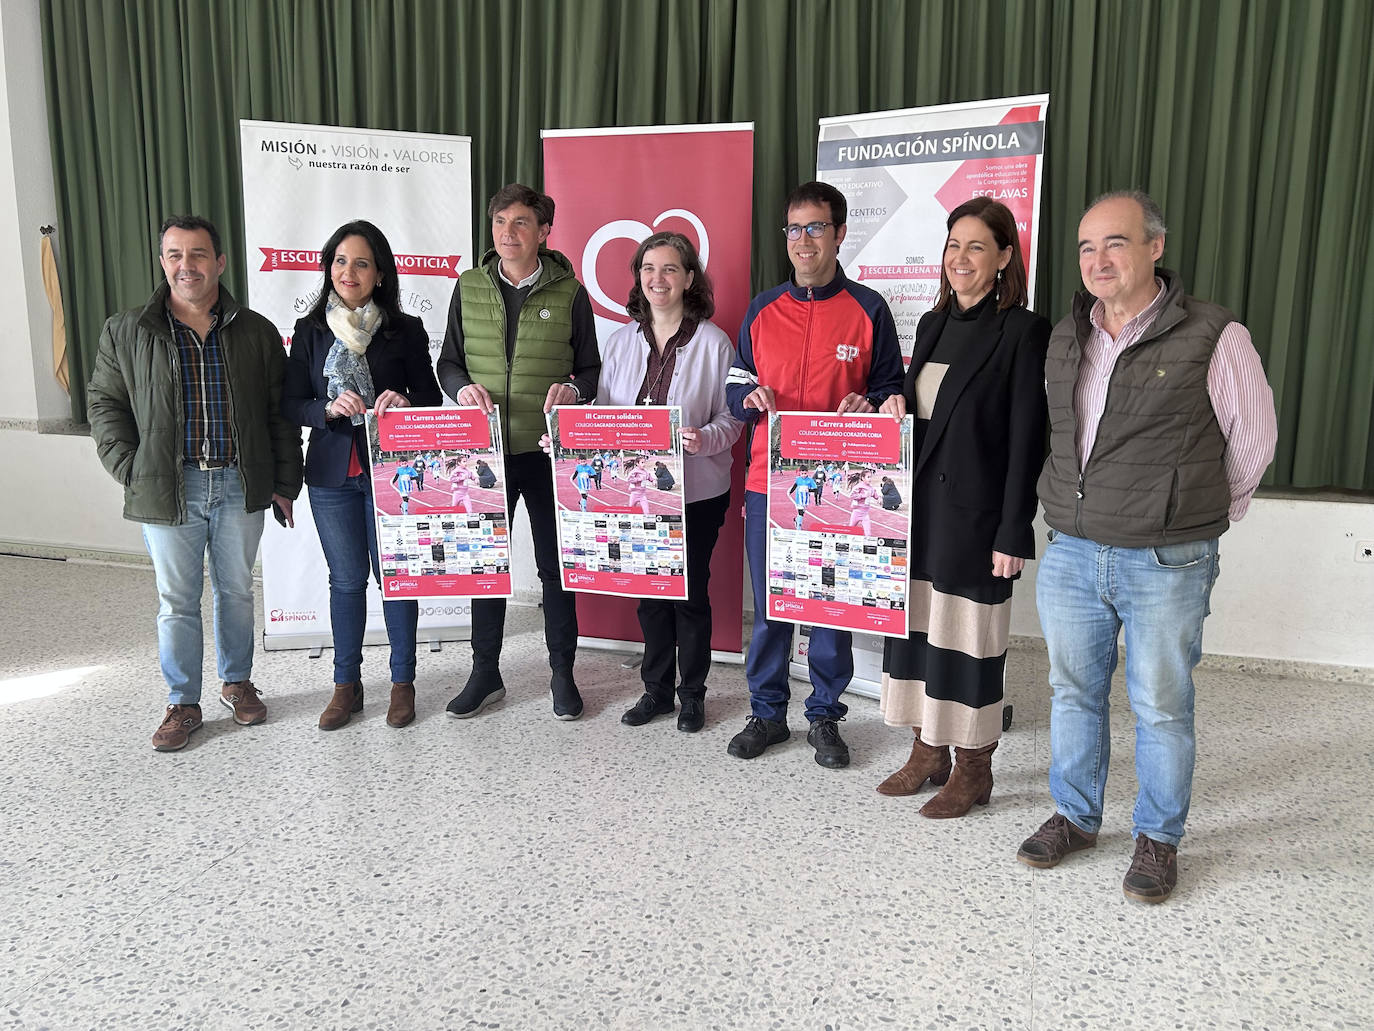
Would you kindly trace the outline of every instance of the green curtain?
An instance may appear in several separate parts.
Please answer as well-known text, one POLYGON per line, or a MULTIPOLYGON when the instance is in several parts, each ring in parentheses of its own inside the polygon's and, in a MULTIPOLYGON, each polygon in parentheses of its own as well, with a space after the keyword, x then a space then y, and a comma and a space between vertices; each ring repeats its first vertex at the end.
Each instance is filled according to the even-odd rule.
POLYGON ((246 118, 471 135, 475 225, 484 226, 485 199, 506 181, 541 182, 540 128, 734 121, 756 124, 753 289, 779 281, 787 274, 778 207, 789 187, 814 175, 817 119, 826 116, 1040 92, 1051 92, 1037 309, 1055 318, 1079 285, 1073 235, 1083 206, 1102 190, 1138 185, 1158 198, 1171 225, 1165 258, 1195 294, 1230 306, 1250 327, 1277 397, 1280 425, 1278 454, 1265 482, 1277 486, 1374 488, 1374 282, 1369 240, 1374 220, 1374 5, 1365 0, 962 0, 238 0, 41 0, 45 70, 69 306, 74 416, 84 417, 84 384, 101 323, 108 313, 143 301, 156 277, 155 230, 165 213, 194 210, 216 219, 225 235, 231 290, 244 280, 237 121, 246 118))

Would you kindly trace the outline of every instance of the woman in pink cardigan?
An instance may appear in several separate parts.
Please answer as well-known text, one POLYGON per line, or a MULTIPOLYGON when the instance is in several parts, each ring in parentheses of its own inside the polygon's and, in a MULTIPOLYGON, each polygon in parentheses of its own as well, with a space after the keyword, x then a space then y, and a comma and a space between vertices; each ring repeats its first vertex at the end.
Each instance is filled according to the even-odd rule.
POLYGON ((704 727, 706 680, 710 667, 712 620, 707 588, 711 555, 729 503, 731 450, 743 427, 728 412, 723 386, 735 352, 730 338, 709 319, 715 311, 711 285, 691 241, 677 232, 654 233, 640 245, 630 265, 636 279, 625 308, 634 321, 621 328, 604 343, 597 402, 602 405, 676 405, 682 408, 683 485, 686 508, 687 575, 688 597, 685 601, 640 600, 638 614, 646 646, 641 671, 645 693, 621 718, 626 725, 639 726, 674 711, 674 685, 681 703, 677 729, 693 733, 704 727))

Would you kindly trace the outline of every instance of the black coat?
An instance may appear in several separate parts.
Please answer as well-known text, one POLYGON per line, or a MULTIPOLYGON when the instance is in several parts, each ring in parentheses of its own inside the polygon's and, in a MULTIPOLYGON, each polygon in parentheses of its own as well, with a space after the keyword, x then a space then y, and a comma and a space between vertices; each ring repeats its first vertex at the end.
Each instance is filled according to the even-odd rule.
MULTIPOLYGON (((306 316, 296 323, 283 389, 282 412, 291 423, 311 428, 305 462, 305 482, 312 487, 341 487, 347 477, 349 450, 355 439, 362 441, 362 455, 367 455, 363 426, 354 427, 348 418, 325 420, 325 408, 329 400, 323 366, 335 339, 331 330, 324 323, 306 316)), ((365 354, 376 393, 392 390, 404 395, 414 407, 439 406, 443 401, 430 356, 428 336, 419 317, 402 314, 399 323, 389 318, 376 333, 365 354)))
MULTIPOLYGON (((963 349, 946 370, 913 470, 912 504, 913 514, 911 572, 945 584, 974 586, 990 583, 993 551, 1029 559, 1035 556, 1032 524, 1037 508, 1036 482, 1045 457, 1046 409, 1044 371, 1050 322, 1022 307, 999 311, 990 305, 980 317, 977 343, 963 349)), ((931 311, 920 319, 904 388, 908 411, 915 411, 915 380, 921 368, 928 360, 948 320, 947 313, 931 311)))

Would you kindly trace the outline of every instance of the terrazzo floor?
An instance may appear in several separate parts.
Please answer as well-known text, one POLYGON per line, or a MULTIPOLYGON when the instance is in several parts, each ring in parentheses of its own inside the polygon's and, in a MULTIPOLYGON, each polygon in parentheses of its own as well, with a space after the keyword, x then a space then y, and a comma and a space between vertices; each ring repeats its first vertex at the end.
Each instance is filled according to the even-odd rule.
POLYGON ((1199 764, 1176 897, 1154 908, 1125 901, 1119 885, 1131 852, 1132 733, 1119 700, 1106 824, 1098 848, 1043 872, 1016 863, 1017 844, 1050 813, 1045 657, 1031 648, 1011 654, 1008 689, 1016 719, 996 756, 993 804, 958 821, 928 822, 915 813, 922 800, 881 798, 873 786, 905 758, 910 738, 883 725, 874 702, 854 697, 843 731, 855 755, 850 770, 827 771, 814 764, 798 705, 792 741, 749 763, 724 753, 749 708, 740 669, 717 667, 704 733, 685 736, 670 718, 629 729, 618 718, 640 691, 621 654, 583 650, 576 671, 588 708, 578 723, 552 718, 537 610, 513 606, 506 649, 507 700, 474 721, 449 720, 442 709, 467 674, 466 644, 421 656, 418 722, 399 732, 385 725, 384 651, 367 649, 368 705, 349 727, 325 735, 315 725, 331 683, 329 661, 298 652, 259 653, 255 676, 270 710, 266 725, 241 729, 207 693, 206 724, 183 753, 155 754, 149 743, 165 698, 156 667, 153 581, 148 569, 0 557, 0 1028, 767 1029, 1374 1028, 1374 730, 1374 687, 1207 670, 1198 677, 1199 764))

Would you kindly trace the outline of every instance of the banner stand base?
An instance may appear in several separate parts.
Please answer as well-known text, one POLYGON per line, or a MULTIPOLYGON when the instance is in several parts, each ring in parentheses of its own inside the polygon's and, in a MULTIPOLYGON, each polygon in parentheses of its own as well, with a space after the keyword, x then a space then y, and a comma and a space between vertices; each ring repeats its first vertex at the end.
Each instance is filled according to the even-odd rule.
MULTIPOLYGON (((844 693, 874 700, 879 700, 881 696, 881 684, 856 675, 851 680, 844 693)), ((806 664, 793 661, 789 663, 789 675, 792 679, 809 685, 809 668, 806 664)))
MULTIPOLYGON (((636 657, 634 666, 628 665, 624 668, 636 668, 641 660, 642 646, 641 642, 579 636, 577 646, 594 650, 628 652, 634 653, 636 657)), ((713 649, 711 653, 712 663, 741 666, 745 663, 745 654, 713 649)))
MULTIPOLYGON (((876 700, 881 698, 881 685, 884 638, 878 635, 854 632, 852 636, 853 645, 854 673, 846 693, 876 700)), ((809 670, 806 657, 811 627, 801 623, 794 628, 793 649, 788 671, 792 678, 809 682, 809 670)))
MULTIPOLYGON (((328 633, 310 632, 312 633, 262 635, 260 642, 263 652, 309 649, 311 658, 319 658, 325 649, 332 650, 332 638, 328 633)), ((417 648, 427 645, 431 652, 440 651, 443 642, 469 641, 471 637, 470 626, 448 627, 421 628, 417 635, 417 648)), ((363 646, 386 645, 389 641, 383 628, 365 632, 363 646)))

